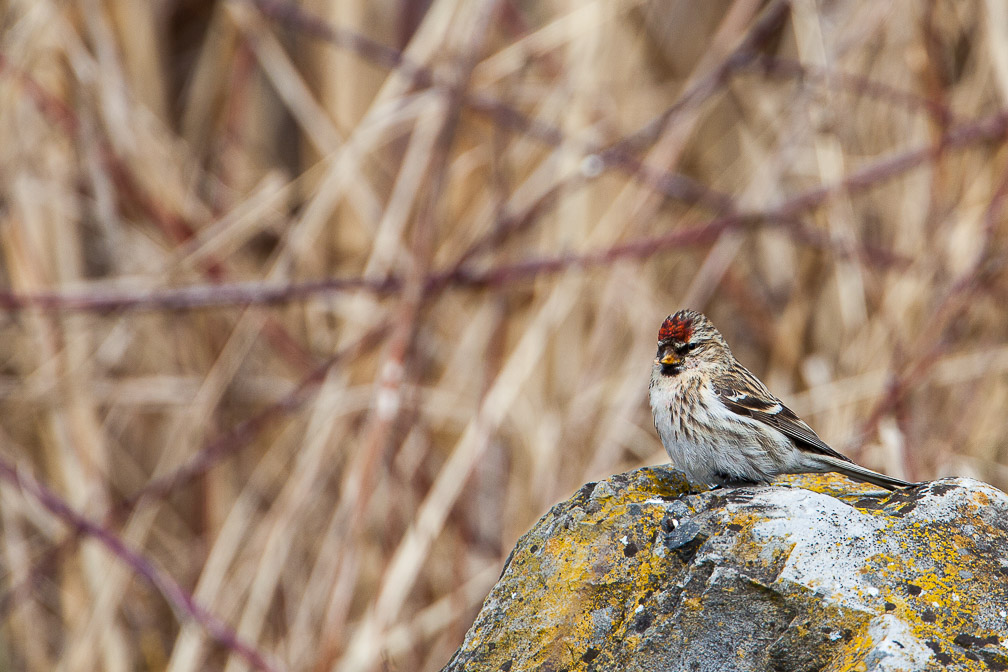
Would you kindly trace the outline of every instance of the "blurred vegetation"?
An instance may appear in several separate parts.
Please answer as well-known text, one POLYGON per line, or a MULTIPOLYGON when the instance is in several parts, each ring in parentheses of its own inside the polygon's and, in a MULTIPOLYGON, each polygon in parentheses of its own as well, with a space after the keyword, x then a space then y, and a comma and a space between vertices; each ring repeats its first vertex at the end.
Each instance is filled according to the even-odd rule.
POLYGON ((1005 195, 1008 190, 1008 8, 995 0, 918 2, 604 1, 265 0, 253 1, 6 0, 0 52, 0 537, 0 670, 149 669, 438 670, 458 646, 514 542, 549 506, 593 478, 665 459, 645 401, 656 330, 665 315, 685 305, 708 312, 741 359, 831 444, 872 468, 916 480, 962 474, 1008 487, 1008 344, 1005 195))

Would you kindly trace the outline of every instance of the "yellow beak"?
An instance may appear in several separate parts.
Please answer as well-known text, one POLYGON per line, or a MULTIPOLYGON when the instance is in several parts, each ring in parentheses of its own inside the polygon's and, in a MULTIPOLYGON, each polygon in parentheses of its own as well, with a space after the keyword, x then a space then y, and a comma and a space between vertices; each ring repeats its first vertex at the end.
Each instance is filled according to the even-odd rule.
POLYGON ((682 358, 678 356, 672 352, 668 352, 658 361, 663 365, 670 366, 677 366, 681 364, 682 358))

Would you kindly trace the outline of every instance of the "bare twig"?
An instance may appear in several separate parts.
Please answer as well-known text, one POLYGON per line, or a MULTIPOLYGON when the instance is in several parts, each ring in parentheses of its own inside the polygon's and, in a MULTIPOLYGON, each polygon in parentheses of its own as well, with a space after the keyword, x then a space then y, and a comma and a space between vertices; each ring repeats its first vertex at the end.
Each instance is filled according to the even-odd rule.
POLYGON ((317 387, 331 369, 374 348, 387 333, 388 321, 383 322, 319 365, 300 381, 296 387, 282 398, 208 443, 183 465, 162 477, 149 482, 122 502, 121 507, 130 510, 147 500, 164 498, 181 486, 204 474, 215 465, 233 455, 252 442, 265 429, 278 420, 302 408, 312 397, 317 387))
MULTIPOLYGON (((895 178, 927 162, 935 153, 992 141, 1003 143, 1008 126, 1008 111, 950 130, 937 145, 929 145, 881 159, 851 174, 838 184, 821 186, 794 196, 775 208, 764 212, 731 214, 710 221, 700 226, 622 243, 595 253, 562 255, 477 271, 458 269, 433 274, 427 278, 428 288, 498 286, 506 282, 560 272, 570 268, 585 268, 610 264, 623 259, 642 259, 685 246, 709 243, 726 230, 773 223, 792 223, 802 214, 816 208, 838 194, 861 192, 895 178)), ((120 310, 188 310, 231 305, 265 305, 287 303, 315 296, 359 290, 385 296, 400 291, 403 280, 395 275, 377 280, 366 278, 337 278, 276 286, 259 283, 243 283, 154 290, 121 290, 76 293, 46 292, 26 294, 0 290, 0 308, 11 310, 38 309, 97 312, 120 310)), ((881 259, 888 255, 876 250, 866 255, 870 259, 881 259)))
POLYGON ((87 518, 75 510, 62 498, 40 481, 25 474, 5 458, 0 457, 0 478, 30 497, 78 533, 93 538, 160 593, 179 615, 191 618, 199 624, 215 642, 238 655, 256 669, 272 672, 280 669, 249 643, 240 639, 231 627, 199 603, 169 575, 158 568, 145 556, 127 546, 122 539, 110 529, 87 518))

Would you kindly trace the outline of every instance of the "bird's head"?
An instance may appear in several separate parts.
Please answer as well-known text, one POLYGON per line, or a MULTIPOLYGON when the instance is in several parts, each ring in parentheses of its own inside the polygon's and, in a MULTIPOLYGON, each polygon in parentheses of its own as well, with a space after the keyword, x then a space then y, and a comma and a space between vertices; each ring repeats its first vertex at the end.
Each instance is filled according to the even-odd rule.
POLYGON ((655 365, 664 376, 675 376, 685 369, 702 367, 724 361, 726 354, 730 357, 728 346, 719 332, 703 314, 692 310, 684 309, 667 317, 662 324, 658 336, 658 347, 655 365))

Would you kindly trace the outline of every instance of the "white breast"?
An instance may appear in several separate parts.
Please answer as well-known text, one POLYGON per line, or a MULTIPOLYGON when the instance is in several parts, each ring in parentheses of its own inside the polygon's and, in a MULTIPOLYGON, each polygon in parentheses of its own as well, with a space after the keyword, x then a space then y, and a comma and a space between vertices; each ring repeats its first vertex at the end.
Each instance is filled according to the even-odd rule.
POLYGON ((716 485, 727 480, 766 482, 781 472, 780 458, 797 451, 784 435, 763 423, 739 416, 725 407, 699 372, 686 370, 674 377, 664 376, 657 367, 652 374, 650 400, 655 426, 673 466, 684 473, 692 481, 716 485))

